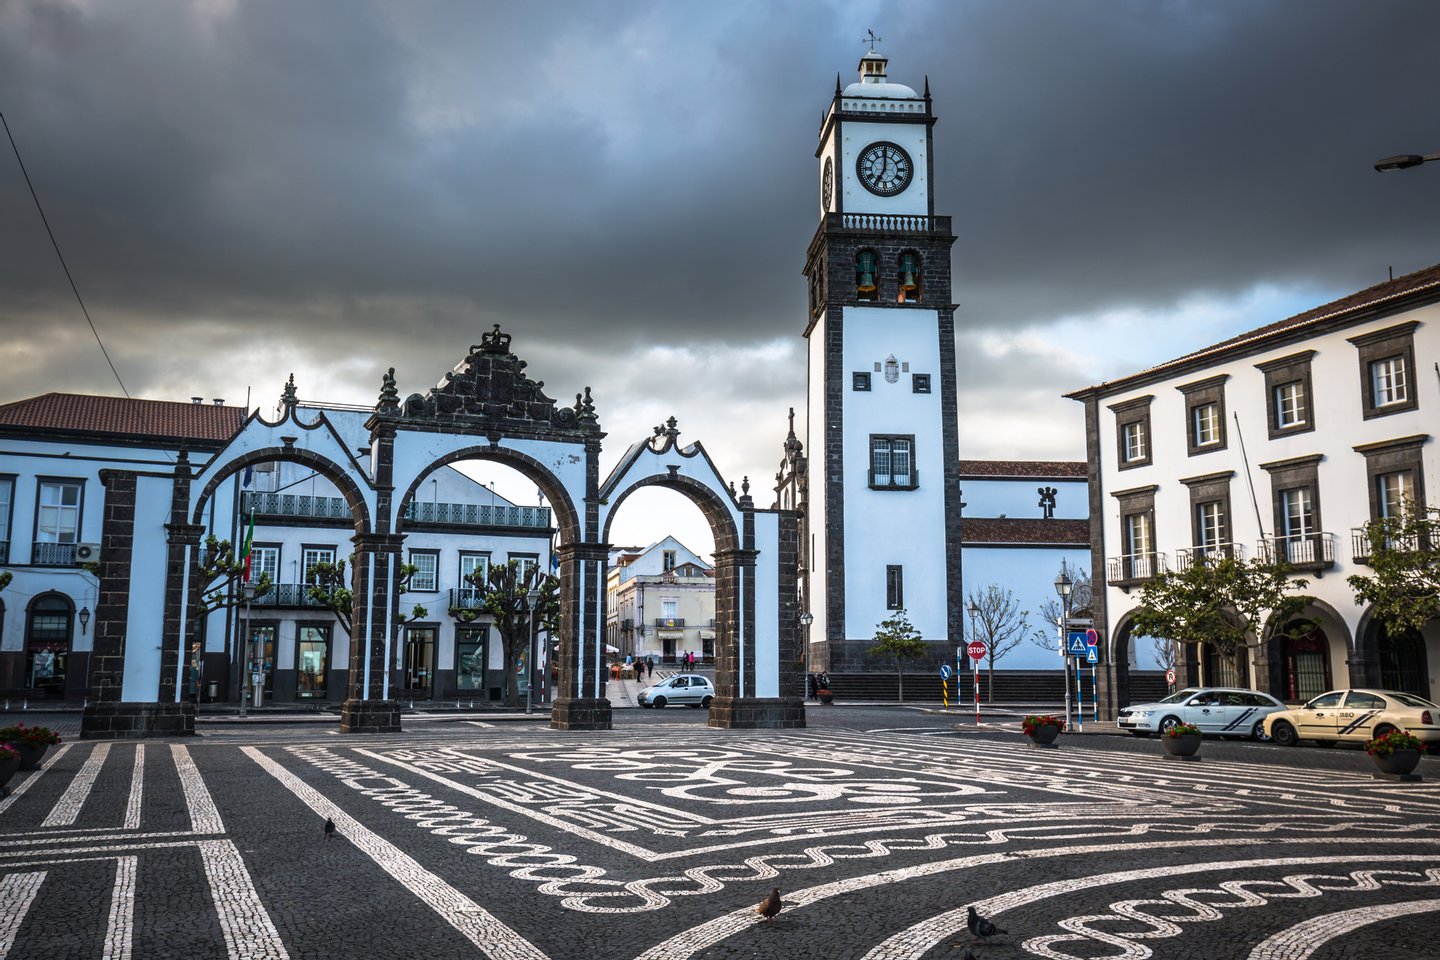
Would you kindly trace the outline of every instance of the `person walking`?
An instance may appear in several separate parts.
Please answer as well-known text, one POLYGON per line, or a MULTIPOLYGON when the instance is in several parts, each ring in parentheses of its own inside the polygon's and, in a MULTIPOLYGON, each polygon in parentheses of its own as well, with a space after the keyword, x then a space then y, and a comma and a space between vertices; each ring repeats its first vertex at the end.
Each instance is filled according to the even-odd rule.
POLYGON ((653 677, 655 666, 655 659, 653 655, 648 655, 646 662, 646 668, 647 678, 653 677))

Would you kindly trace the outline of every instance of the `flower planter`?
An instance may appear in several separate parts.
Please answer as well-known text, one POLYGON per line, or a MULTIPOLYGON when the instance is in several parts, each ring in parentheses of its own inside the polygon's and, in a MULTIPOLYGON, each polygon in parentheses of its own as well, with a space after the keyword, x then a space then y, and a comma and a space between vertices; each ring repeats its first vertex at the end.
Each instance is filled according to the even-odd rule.
POLYGON ((1172 736, 1166 735, 1161 738, 1167 755, 1174 758, 1189 760, 1199 760, 1198 754, 1202 741, 1202 736, 1195 734, 1186 734, 1179 736, 1172 736))
POLYGON ((0 760, 0 796, 5 792, 5 786, 19 769, 20 765, 20 758, 16 756, 6 760, 0 760))
POLYGON ((1060 732, 1060 727, 1045 725, 1036 727, 1027 735, 1032 746, 1043 747, 1057 747, 1056 741, 1060 732))
POLYGON ((1421 755, 1419 750, 1413 749, 1398 749, 1388 754, 1372 753, 1370 756, 1380 774, 1388 778, 1419 779, 1411 776, 1419 763, 1421 755))
POLYGON ((817 694, 818 699, 825 704, 830 704, 833 699, 833 694, 826 692, 822 692, 817 694))
POLYGON ((18 770, 23 771, 37 769, 49 747, 48 744, 33 746, 22 743, 14 743, 14 747, 20 754, 18 770))

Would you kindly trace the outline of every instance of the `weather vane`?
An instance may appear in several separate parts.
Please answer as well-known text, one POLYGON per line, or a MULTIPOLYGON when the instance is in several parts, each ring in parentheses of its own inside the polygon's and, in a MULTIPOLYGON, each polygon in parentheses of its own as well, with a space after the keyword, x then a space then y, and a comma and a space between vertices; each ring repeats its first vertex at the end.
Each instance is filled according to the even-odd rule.
POLYGON ((873 29, 867 29, 867 38, 862 38, 862 43, 867 43, 871 51, 873 53, 875 45, 883 41, 883 39, 874 34, 873 29))

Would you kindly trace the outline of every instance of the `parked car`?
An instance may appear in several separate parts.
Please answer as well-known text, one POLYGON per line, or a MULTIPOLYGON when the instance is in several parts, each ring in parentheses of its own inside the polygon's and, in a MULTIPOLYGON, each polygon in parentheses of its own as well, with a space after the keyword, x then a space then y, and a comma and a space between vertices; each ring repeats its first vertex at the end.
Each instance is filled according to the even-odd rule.
POLYGON ((1157 702, 1129 706, 1120 711, 1117 720, 1118 727, 1140 737, 1163 732, 1180 723, 1193 724, 1206 734, 1249 737, 1259 740, 1269 739, 1263 724, 1269 716, 1286 709, 1285 704, 1273 696, 1250 689, 1221 687, 1198 687, 1184 689, 1157 702))
POLYGON ((1292 746, 1302 739, 1312 740, 1323 746, 1331 746, 1338 742, 1365 742, 1396 729, 1408 730, 1430 748, 1440 742, 1440 706, 1414 694, 1388 690, 1348 689, 1327 692, 1302 705, 1266 717, 1266 732, 1277 744, 1292 746))
POLYGON ((704 675, 682 674, 671 677, 641 691, 638 695, 639 705, 646 708, 662 708, 669 704, 683 704, 696 708, 709 708, 715 692, 712 682, 704 675))

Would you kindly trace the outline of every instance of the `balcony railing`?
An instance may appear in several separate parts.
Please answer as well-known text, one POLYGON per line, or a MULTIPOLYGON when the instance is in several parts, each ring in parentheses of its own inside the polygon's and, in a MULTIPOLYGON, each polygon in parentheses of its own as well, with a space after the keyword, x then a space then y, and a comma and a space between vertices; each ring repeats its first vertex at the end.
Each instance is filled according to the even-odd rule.
POLYGON ((1157 552, 1150 553, 1112 557, 1107 559, 1107 581, 1113 585, 1124 587, 1152 579, 1167 570, 1166 554, 1157 552))
POLYGON ((1283 562, 1293 567, 1311 569, 1326 569, 1334 565, 1334 534, 1321 532, 1317 533, 1286 536, 1267 537, 1258 543, 1258 556, 1264 563, 1271 564, 1283 562))
POLYGON ((344 498, 277 493, 244 491, 241 498, 241 513, 246 516, 252 513, 262 516, 273 516, 347 520, 352 518, 352 511, 344 498))
POLYGON ((69 566, 75 564, 75 543, 33 542, 32 546, 31 563, 35 565, 58 566, 69 566))
POLYGON ((847 230, 893 233, 948 234, 952 228, 950 216, 890 215, 850 213, 841 214, 827 214, 827 225, 842 227, 847 230))
POLYGON ((482 607, 486 591, 471 587, 464 588, 452 588, 449 592, 449 607, 456 608, 478 610, 482 607))
POLYGON ((686 622, 684 618, 662 618, 655 618, 654 624, 657 629, 683 629, 686 622))
POLYGON ((408 522, 417 522, 467 526, 503 526, 545 529, 551 526, 551 510, 547 507, 514 506, 506 505, 411 501, 403 518, 408 522))
MULTIPOLYGON (((1351 534, 1352 542, 1352 557, 1354 562, 1368 564, 1373 553, 1372 543, 1370 534, 1374 523, 1362 527, 1352 528, 1351 534)), ((1387 549, 1403 552, 1410 552, 1419 549, 1418 538, 1412 537, 1388 537, 1383 544, 1387 549)))
POLYGON ((253 606, 276 607, 323 607, 324 605, 306 595, 310 584, 283 583, 271 585, 265 593, 255 596, 250 602, 253 606))
POLYGON ((1177 549, 1176 554, 1177 569, 1183 572, 1189 569, 1196 562, 1203 562, 1224 558, 1243 559, 1243 545, 1236 543, 1223 543, 1209 545, 1177 549))

